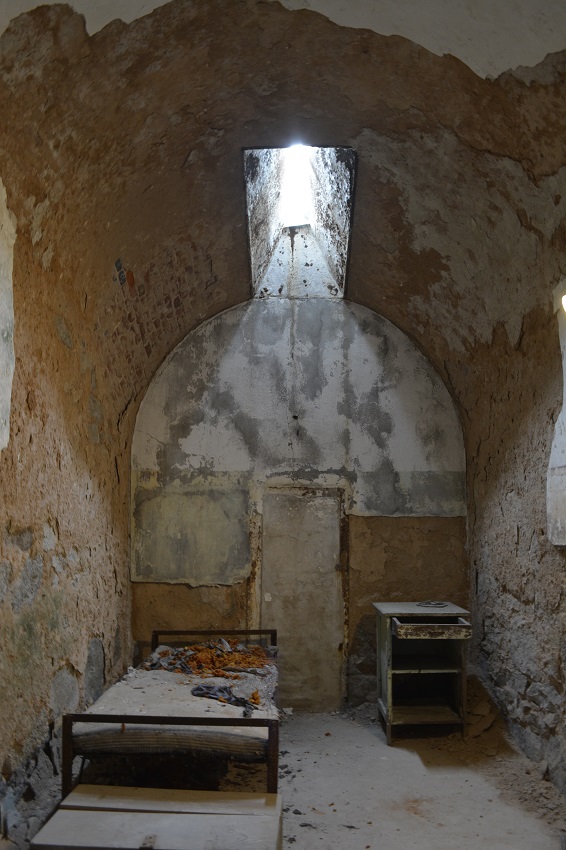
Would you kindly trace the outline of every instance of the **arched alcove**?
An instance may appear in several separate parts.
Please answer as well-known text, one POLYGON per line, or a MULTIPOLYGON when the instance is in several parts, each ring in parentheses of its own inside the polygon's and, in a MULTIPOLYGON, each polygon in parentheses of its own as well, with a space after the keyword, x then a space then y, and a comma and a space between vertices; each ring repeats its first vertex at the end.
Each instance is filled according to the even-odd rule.
POLYGON ((272 299, 264 302, 252 301, 221 314, 190 333, 159 369, 139 409, 132 451, 132 578, 137 581, 160 581, 202 585, 233 584, 249 576, 252 559, 249 541, 249 518, 254 511, 261 513, 262 490, 275 486, 339 487, 345 491, 345 513, 363 516, 459 516, 464 514, 464 449, 457 412, 447 390, 427 360, 399 329, 364 307, 325 300, 293 301, 272 299))
MULTIPOLYGON (((372 619, 370 600, 382 597, 429 598, 431 593, 465 602, 464 513, 464 447, 458 415, 448 391, 426 358, 401 330, 368 309, 345 301, 273 299, 251 301, 218 315, 191 332, 168 357, 152 381, 138 412, 132 451, 132 580, 151 588, 152 607, 173 626, 202 617, 234 626, 268 624, 302 637, 320 650, 320 660, 311 651, 308 665, 284 652, 290 674, 281 683, 287 703, 305 709, 338 706, 343 695, 345 658, 364 692, 363 662, 357 663, 372 619), (322 702, 304 704, 306 693, 318 695, 322 702), (165 585, 185 585, 185 589, 171 595, 165 585), (326 674, 312 688, 322 669, 326 674)), ((134 592, 134 621, 139 628, 147 618, 147 598, 137 606, 134 592)))

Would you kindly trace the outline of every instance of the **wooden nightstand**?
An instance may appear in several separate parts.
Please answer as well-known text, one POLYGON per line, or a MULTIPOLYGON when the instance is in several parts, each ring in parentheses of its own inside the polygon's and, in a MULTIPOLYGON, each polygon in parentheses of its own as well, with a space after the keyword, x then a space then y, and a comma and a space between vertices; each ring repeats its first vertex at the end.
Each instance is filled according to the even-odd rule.
POLYGON ((465 723, 466 675, 466 655, 467 641, 471 635, 471 626, 467 619, 469 612, 449 602, 398 603, 376 602, 377 622, 377 681, 378 707, 385 726, 388 745, 392 740, 392 727, 399 725, 459 725, 464 731, 465 723))

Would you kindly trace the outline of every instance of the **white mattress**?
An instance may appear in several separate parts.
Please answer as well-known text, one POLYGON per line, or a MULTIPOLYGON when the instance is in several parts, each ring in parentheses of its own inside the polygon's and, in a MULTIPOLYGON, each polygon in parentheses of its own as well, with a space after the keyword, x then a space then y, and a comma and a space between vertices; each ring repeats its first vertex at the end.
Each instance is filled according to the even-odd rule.
POLYGON ((267 727, 239 726, 230 725, 230 719, 244 716, 242 707, 205 697, 193 696, 190 690, 197 685, 231 685, 234 695, 248 699, 257 690, 261 703, 251 714, 251 719, 278 719, 275 697, 277 684, 277 668, 273 662, 261 669, 262 675, 240 671, 238 680, 157 670, 133 669, 103 694, 85 713, 93 715, 93 723, 75 723, 73 730, 73 747, 76 754, 113 753, 171 753, 188 752, 227 756, 247 761, 263 761, 266 755, 268 732, 267 727), (157 726, 153 723, 123 725, 118 717, 128 715, 154 715, 172 717, 225 718, 227 726, 157 726), (94 716, 98 714, 117 714, 117 723, 96 723, 94 716))

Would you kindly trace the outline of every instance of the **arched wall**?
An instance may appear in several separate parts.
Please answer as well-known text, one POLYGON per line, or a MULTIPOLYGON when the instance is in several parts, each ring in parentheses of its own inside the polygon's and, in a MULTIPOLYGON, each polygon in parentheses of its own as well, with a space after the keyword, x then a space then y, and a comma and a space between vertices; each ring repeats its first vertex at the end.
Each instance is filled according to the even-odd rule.
MULTIPOLYGON (((455 405, 436 371, 407 336, 387 320, 360 305, 323 299, 292 300, 272 298, 247 302, 200 325, 179 344, 157 372, 141 404, 134 433, 132 453, 132 580, 152 588, 155 599, 169 599, 168 619, 174 626, 198 616, 203 593, 215 601, 217 620, 227 624, 226 599, 238 600, 233 626, 258 625, 262 577, 262 548, 266 539, 263 502, 266 494, 300 487, 309 492, 342 492, 348 532, 342 539, 342 559, 351 566, 346 612, 353 643, 361 641, 360 630, 373 632, 370 599, 428 597, 434 590, 438 596, 466 601, 466 570, 464 553, 465 463, 462 433, 455 405), (386 553, 404 538, 408 557, 403 563, 386 553), (174 600, 166 584, 186 585, 183 593, 174 600), (423 529, 436 533, 423 539, 423 529)), ((147 606, 140 605, 133 613, 141 634, 147 635, 149 626, 147 606)), ((303 579, 290 568, 290 583, 303 579)))
POLYGON ((134 580, 179 582, 194 585, 234 584, 250 575, 252 556, 249 545, 249 512, 261 511, 261 492, 267 486, 342 487, 346 493, 346 513, 361 516, 462 516, 465 512, 463 439, 456 409, 442 381, 411 341, 391 323, 361 306, 322 299, 305 300, 257 299, 217 316, 189 334, 169 356, 149 387, 138 413, 132 451, 132 576, 134 580))

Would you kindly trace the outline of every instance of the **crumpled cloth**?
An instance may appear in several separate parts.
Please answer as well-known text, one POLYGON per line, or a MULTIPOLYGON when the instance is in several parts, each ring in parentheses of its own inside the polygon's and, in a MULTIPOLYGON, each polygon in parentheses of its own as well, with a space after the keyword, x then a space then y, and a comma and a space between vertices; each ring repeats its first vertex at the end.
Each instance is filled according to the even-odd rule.
POLYGON ((195 696, 212 698, 220 701, 250 709, 255 709, 255 706, 243 697, 236 696, 229 685, 209 685, 201 684, 191 688, 191 694, 195 696))

